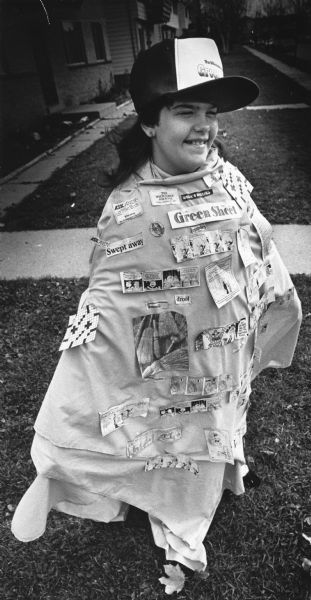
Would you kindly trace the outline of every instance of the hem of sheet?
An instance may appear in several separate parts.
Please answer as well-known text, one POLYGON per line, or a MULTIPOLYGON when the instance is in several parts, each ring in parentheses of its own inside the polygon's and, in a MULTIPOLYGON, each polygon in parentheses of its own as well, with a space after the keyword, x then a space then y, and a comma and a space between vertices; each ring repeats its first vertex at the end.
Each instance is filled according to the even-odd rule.
MULTIPOLYGON (((86 518, 106 523, 126 520, 129 505, 126 501, 119 498, 108 497, 97 493, 91 492, 80 486, 53 478, 49 478, 39 474, 28 489, 21 500, 14 514, 11 526, 12 533, 19 541, 26 542, 34 541, 42 536, 46 529, 48 513, 53 509, 80 518, 86 518)), ((148 513, 155 544, 165 550, 167 560, 175 560, 193 570, 204 570, 206 563, 206 559, 203 541, 207 533, 224 490, 228 489, 238 496, 244 492, 241 476, 239 477, 240 464, 237 462, 235 479, 241 479, 240 486, 225 474, 220 494, 215 504, 213 512, 200 523, 200 538, 195 545, 171 531, 167 525, 157 517, 148 513)), ((233 471, 234 465, 225 465, 233 471)))

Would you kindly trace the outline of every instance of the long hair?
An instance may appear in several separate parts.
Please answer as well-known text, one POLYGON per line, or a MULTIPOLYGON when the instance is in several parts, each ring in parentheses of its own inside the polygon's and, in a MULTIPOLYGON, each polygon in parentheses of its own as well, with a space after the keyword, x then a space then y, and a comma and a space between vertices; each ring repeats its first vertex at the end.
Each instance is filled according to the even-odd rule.
POLYGON ((151 140, 144 132, 141 126, 143 124, 150 126, 158 124, 161 109, 165 106, 171 106, 173 103, 173 99, 163 95, 157 102, 149 105, 138 115, 135 123, 125 134, 117 146, 120 161, 119 166, 112 179, 113 186, 117 186, 124 182, 131 174, 135 172, 148 160, 152 158, 152 145, 151 140))
MULTIPOLYGON (((120 163, 116 172, 111 178, 111 182, 114 187, 120 185, 125 181, 134 173, 148 160, 152 158, 152 144, 151 139, 144 132, 141 126, 143 124, 150 126, 158 125, 160 112, 164 106, 169 107, 174 103, 175 98, 172 94, 168 96, 162 96, 157 102, 146 107, 138 116, 135 123, 125 134, 117 145, 120 163)), ((219 155, 226 159, 227 155, 225 148, 222 142, 216 138, 212 144, 218 148, 219 155)))
POLYGON ((146 136, 141 127, 141 121, 138 116, 136 122, 126 134, 117 146, 120 161, 118 169, 111 179, 114 186, 119 185, 129 178, 131 174, 137 171, 147 160, 151 158, 152 148, 151 143, 151 139, 146 136))

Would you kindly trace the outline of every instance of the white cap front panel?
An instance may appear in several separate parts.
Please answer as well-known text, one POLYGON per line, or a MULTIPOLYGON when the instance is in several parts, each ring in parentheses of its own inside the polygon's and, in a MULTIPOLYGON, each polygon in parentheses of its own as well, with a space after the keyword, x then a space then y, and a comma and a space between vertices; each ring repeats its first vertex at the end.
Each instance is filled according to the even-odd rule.
POLYGON ((212 39, 200 38, 175 39, 175 59, 177 86, 177 91, 223 77, 223 69, 222 64, 216 44, 212 39))

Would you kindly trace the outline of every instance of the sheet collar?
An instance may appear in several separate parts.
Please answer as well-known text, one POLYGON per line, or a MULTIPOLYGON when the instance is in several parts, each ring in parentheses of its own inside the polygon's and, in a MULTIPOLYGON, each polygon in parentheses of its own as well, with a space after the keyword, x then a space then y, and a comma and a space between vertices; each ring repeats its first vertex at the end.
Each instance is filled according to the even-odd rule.
POLYGON ((181 174, 173 176, 165 172, 155 165, 152 161, 148 161, 143 167, 137 171, 138 181, 138 185, 156 185, 167 186, 190 182, 201 179, 208 174, 214 173, 216 171, 223 165, 223 158, 219 157, 217 148, 213 147, 208 155, 206 163, 203 167, 191 173, 181 174))

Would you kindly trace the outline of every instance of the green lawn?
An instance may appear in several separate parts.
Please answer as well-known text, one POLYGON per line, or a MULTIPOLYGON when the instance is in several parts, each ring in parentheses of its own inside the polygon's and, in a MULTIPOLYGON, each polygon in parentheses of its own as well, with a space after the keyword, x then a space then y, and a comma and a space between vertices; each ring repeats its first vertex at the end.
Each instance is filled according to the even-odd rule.
MULTIPOLYGON (((75 311, 79 296, 87 284, 86 280, 46 280, 35 281, 0 282, 3 321, 0 342, 0 359, 3 364, 1 386, 4 390, 4 402, 0 425, 3 441, 1 445, 1 480, 4 484, 1 494, 0 568, 2 572, 2 597, 8 600, 160 600, 166 597, 158 579, 162 574, 160 557, 147 531, 118 524, 100 524, 55 513, 50 514, 46 534, 37 541, 27 544, 18 543, 10 532, 11 512, 35 475, 29 452, 33 435, 32 426, 58 359, 58 347, 66 325, 68 315, 75 311)), ((266 370, 254 383, 253 401, 249 413, 249 428, 246 438, 246 456, 251 457, 254 470, 261 478, 260 488, 248 490, 244 496, 236 497, 229 493, 224 497, 205 541, 207 551, 209 576, 204 582, 196 578, 187 580, 184 590, 177 597, 181 600, 311 600, 310 577, 301 570, 302 557, 311 558, 311 547, 301 536, 304 517, 311 515, 310 496, 310 378, 311 307, 310 278, 297 275, 294 279, 303 305, 304 319, 293 365, 287 370, 266 370)))
POLYGON ((252 196, 258 207, 270 222, 278 224, 287 223, 295 223, 306 224, 311 223, 310 201, 311 197, 311 177, 310 162, 311 148, 309 131, 311 131, 311 109, 284 109, 269 111, 242 111, 220 116, 221 126, 227 134, 225 140, 230 160, 239 167, 242 172, 246 174, 254 187, 252 196))
MULTIPOLYGON (((244 110, 220 115, 220 138, 228 147, 230 160, 239 167, 255 186, 254 198, 265 215, 272 223, 310 223, 310 160, 311 148, 310 135, 311 125, 310 108, 293 110, 253 111, 244 110)), ((92 227, 96 225, 109 193, 108 189, 101 188, 98 184, 98 175, 102 168, 105 155, 106 139, 101 139, 42 184, 19 205, 9 209, 3 221, 7 231, 81 227, 92 227)), ((305 92, 294 82, 248 52, 242 49, 224 58, 225 71, 227 75, 238 74, 251 77, 257 81, 260 87, 260 94, 255 104, 260 105, 304 102, 308 99, 305 92)))

